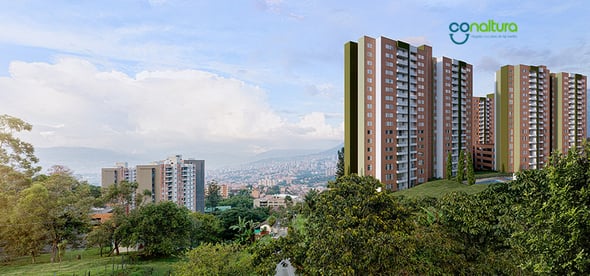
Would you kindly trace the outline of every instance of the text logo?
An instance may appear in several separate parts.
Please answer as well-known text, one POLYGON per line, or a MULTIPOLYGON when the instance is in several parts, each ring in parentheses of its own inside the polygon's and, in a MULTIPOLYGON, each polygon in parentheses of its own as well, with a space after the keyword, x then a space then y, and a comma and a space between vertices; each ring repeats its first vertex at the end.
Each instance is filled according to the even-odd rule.
POLYGON ((493 20, 489 20, 486 22, 477 23, 477 22, 472 23, 462 22, 463 23, 453 22, 449 24, 450 38, 452 42, 458 45, 465 44, 469 40, 470 36, 480 38, 484 37, 495 38, 509 38, 516 37, 513 33, 518 32, 518 25, 513 22, 508 22, 500 23, 493 20), (505 34, 509 32, 509 36, 505 34))

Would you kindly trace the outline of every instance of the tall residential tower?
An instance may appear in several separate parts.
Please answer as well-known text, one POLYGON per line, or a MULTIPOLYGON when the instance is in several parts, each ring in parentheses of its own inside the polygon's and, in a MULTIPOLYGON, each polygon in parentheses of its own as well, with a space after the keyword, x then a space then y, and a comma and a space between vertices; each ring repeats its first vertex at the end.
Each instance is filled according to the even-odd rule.
POLYGON ((495 168, 499 171, 514 172, 526 169, 541 169, 547 162, 551 151, 550 136, 550 119, 551 115, 550 102, 550 71, 544 66, 514 65, 506 65, 496 72, 496 92, 495 96, 496 114, 495 150, 496 160, 495 168))
POLYGON ((574 147, 581 149, 583 139, 587 137, 586 121, 587 121, 586 109, 587 105, 587 77, 579 74, 567 73, 551 73, 551 86, 552 114, 554 115, 551 121, 551 146, 553 150, 557 150, 563 153, 567 153, 570 148, 574 147))
POLYGON ((348 42, 345 46, 345 172, 373 176, 381 180, 389 190, 398 190, 405 189, 426 181, 432 177, 432 161, 433 145, 431 141, 433 127, 432 67, 432 50, 430 46, 424 45, 417 47, 404 42, 383 37, 375 38, 364 36, 357 42, 348 42))

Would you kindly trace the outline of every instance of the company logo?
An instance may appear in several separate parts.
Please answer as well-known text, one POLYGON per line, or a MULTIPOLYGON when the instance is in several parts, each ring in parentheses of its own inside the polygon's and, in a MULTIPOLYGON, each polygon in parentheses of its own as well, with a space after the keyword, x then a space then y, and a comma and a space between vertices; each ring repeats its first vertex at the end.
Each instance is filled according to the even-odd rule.
POLYGON ((458 45, 464 44, 469 40, 470 36, 473 38, 513 38, 517 36, 514 33, 518 32, 518 25, 513 22, 508 22, 500 23, 490 19, 486 22, 476 23, 478 22, 471 23, 463 22, 461 23, 453 22, 449 24, 450 38, 452 42, 458 45))

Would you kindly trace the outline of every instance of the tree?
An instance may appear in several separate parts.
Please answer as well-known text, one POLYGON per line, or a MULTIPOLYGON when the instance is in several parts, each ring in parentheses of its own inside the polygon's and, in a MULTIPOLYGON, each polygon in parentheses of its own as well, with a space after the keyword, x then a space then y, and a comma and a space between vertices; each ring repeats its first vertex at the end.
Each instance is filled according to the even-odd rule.
POLYGON ((344 176, 345 173, 344 148, 343 146, 338 152, 338 157, 336 174, 336 178, 340 178, 340 177, 344 176))
POLYGON ((190 237, 191 243, 191 247, 196 247, 204 243, 215 243, 221 241, 221 236, 222 230, 221 221, 212 214, 205 214, 197 212, 193 212, 190 214, 192 221, 192 228, 190 237))
POLYGON ((221 222, 222 230, 221 236, 223 240, 232 240, 241 234, 235 229, 231 229, 231 226, 238 224, 240 219, 241 218, 247 221, 251 220, 256 223, 266 220, 269 215, 269 208, 256 208, 252 209, 240 208, 233 208, 222 212, 215 213, 215 215, 219 220, 221 222))
POLYGON ((4 249, 7 251, 16 255, 30 255, 32 259, 32 263, 35 263, 37 255, 39 256, 43 248, 47 244, 48 238, 48 234, 44 226, 46 218, 46 203, 50 200, 48 190, 42 185, 37 183, 29 188, 23 190, 15 208, 13 208, 12 213, 8 213, 7 230, 5 237, 9 240, 4 249))
POLYGON ((305 259, 301 260, 294 259, 290 262, 305 274, 326 274, 343 275, 364 274, 368 275, 401 274, 407 266, 404 258, 394 258, 390 256, 413 256, 414 248, 408 244, 409 235, 412 231, 412 223, 409 219, 411 213, 400 204, 391 193, 376 192, 378 188, 383 186, 379 181, 371 177, 363 177, 352 175, 340 178, 335 182, 329 183, 329 190, 320 194, 316 209, 309 217, 306 231, 308 232, 305 250, 295 249, 293 251, 307 251, 305 259))
POLYGON ((45 216, 45 226, 48 232, 50 242, 52 250, 51 262, 57 261, 58 254, 58 246, 61 242, 66 241, 75 246, 80 239, 82 234, 86 233, 89 229, 89 218, 90 208, 94 200, 90 195, 89 185, 87 183, 78 181, 71 173, 59 172, 49 176, 39 183, 46 187, 49 193, 49 200, 44 204, 47 212, 45 216))
POLYGON ((232 243, 226 244, 212 244, 206 243, 192 250, 187 253, 187 260, 176 264, 174 270, 176 275, 256 275, 252 263, 252 255, 245 250, 241 246, 232 243))
POLYGON ((458 159, 457 170, 457 182, 462 183, 463 183, 464 178, 465 174, 465 152, 462 150, 460 150, 458 159))
POLYGON ((452 170, 453 167, 452 162, 452 155, 451 151, 449 151, 447 156, 446 169, 446 178, 447 180, 451 180, 453 175, 452 170))
POLYGON ((472 185, 475 184, 475 177, 474 166, 472 156, 473 155, 468 153, 467 156, 467 163, 466 161, 467 169, 467 179, 468 185, 472 185))
POLYGON ((38 162, 38 158, 34 155, 34 149, 32 145, 19 139, 15 135, 16 133, 24 131, 31 131, 32 126, 21 119, 7 115, 0 115, 0 166, 10 167, 19 172, 25 173, 29 178, 41 169, 34 165, 38 162))
POLYGON ((240 194, 230 196, 230 197, 226 199, 222 199, 218 204, 221 206, 230 206, 233 208, 239 207, 252 209, 253 207, 253 199, 251 195, 249 194, 240 193, 240 194))
POLYGON ((129 239, 125 241, 126 245, 143 245, 145 255, 150 256, 170 256, 178 253, 190 246, 190 232, 192 228, 192 221, 189 214, 189 210, 170 201, 165 201, 157 204, 152 203, 145 205, 138 209, 134 209, 130 216, 129 221, 131 228, 129 239))
POLYGON ((218 205, 221 200, 220 186, 219 186, 215 180, 213 180, 208 183, 208 187, 206 199, 205 198, 206 207, 209 208, 215 209, 218 205))
POLYGON ((88 234, 86 238, 88 246, 98 246, 100 250, 100 256, 103 257, 103 249, 108 246, 112 245, 112 234, 108 223, 104 223, 97 226, 88 234))

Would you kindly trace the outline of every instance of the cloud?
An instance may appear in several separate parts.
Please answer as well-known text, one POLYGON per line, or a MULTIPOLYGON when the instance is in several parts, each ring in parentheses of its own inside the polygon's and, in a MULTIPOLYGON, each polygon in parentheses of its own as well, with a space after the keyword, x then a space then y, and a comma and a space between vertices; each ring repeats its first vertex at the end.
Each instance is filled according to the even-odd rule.
POLYGON ((0 78, 0 108, 5 113, 22 118, 34 125, 34 131, 26 137, 37 147, 71 146, 101 148, 131 153, 138 152, 182 150, 220 152, 235 150, 244 152, 259 153, 262 149, 285 148, 320 148, 342 141, 342 126, 333 126, 326 121, 326 115, 321 112, 313 112, 304 115, 296 121, 290 121, 283 117, 270 106, 262 89, 237 79, 224 77, 208 72, 196 70, 177 70, 143 71, 133 76, 117 71, 100 70, 93 64, 85 60, 76 58, 61 58, 55 64, 41 63, 11 62, 10 76, 0 78))

